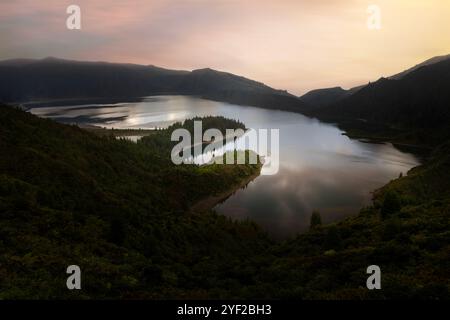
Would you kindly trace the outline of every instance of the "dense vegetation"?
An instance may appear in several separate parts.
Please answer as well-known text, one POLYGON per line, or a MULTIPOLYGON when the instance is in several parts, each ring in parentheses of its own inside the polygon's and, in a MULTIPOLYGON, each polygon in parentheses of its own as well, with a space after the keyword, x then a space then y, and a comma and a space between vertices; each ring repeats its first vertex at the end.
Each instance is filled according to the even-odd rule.
POLYGON ((182 296, 199 297, 210 295, 215 287, 217 295, 236 285, 245 270, 251 255, 264 252, 270 241, 252 222, 234 222, 213 213, 198 214, 189 212, 190 205, 204 197, 227 189, 259 171, 259 166, 243 165, 229 166, 211 165, 199 167, 191 165, 175 166, 168 160, 167 153, 144 142, 138 144, 106 137, 100 137, 73 126, 68 126, 41 119, 19 110, 2 106, 0 110, 0 222, 0 298, 106 297, 146 297, 150 298, 182 296), (65 270, 69 264, 79 264, 83 271, 83 291, 71 292, 65 288, 65 270))
MULTIPOLYGON (((312 212, 310 231, 282 243, 275 243, 251 221, 237 222, 211 212, 195 212, 195 203, 235 187, 258 172, 259 166, 240 165, 174 166, 168 155, 175 142, 169 141, 172 130, 182 127, 192 132, 194 119, 149 133, 137 143, 115 139, 116 132, 110 134, 104 130, 88 132, 77 127, 58 124, 10 107, 0 106, 0 299, 25 298, 256 298, 349 299, 393 298, 450 299, 450 119, 449 106, 450 62, 446 57, 438 57, 392 77, 346 91, 339 88, 316 90, 299 99, 251 80, 214 70, 176 71, 147 66, 76 62, 53 59, 8 61, 0 63, 0 100, 111 98, 130 97, 163 93, 193 94, 222 101, 298 111, 330 121, 336 121, 352 136, 424 146, 434 150, 426 163, 375 192, 373 205, 362 209, 360 214, 330 225, 322 225, 320 212, 312 212), (66 267, 73 263, 82 268, 82 291, 69 291, 66 287, 66 267), (366 268, 374 263, 382 269, 382 290, 366 290, 366 268)), ((241 122, 217 117, 202 118, 204 128, 245 128, 241 122)))
POLYGON ((317 218, 312 220, 313 227, 310 232, 304 234, 289 242, 279 245, 273 254, 278 258, 261 277, 259 281, 273 280, 277 285, 273 290, 281 297, 298 297, 320 299, 415 298, 426 299, 450 299, 450 156, 450 144, 446 144, 436 151, 426 165, 414 169, 406 176, 393 181, 375 193, 373 205, 362 209, 360 214, 340 222, 324 226, 317 226, 317 218), (365 286, 366 267, 373 264, 379 265, 382 271, 382 290, 368 291, 365 286))
POLYGON ((173 166, 163 150, 169 146, 149 144, 153 137, 168 134, 169 130, 145 137, 140 144, 107 137, 100 137, 73 126, 61 125, 9 107, 0 107, 0 298, 292 298, 316 299, 417 298, 449 298, 450 242, 449 220, 450 200, 450 145, 443 145, 426 165, 412 170, 409 175, 396 180, 376 192, 373 206, 362 209, 360 214, 331 225, 321 225, 320 213, 316 212, 312 215, 310 231, 283 243, 274 243, 252 221, 237 222, 211 212, 198 214, 189 209, 195 201, 228 188, 257 171, 259 166, 173 166), (65 288, 66 267, 71 264, 79 264, 83 273, 82 290, 70 291, 65 288), (365 288, 366 268, 372 264, 380 265, 382 272, 382 290, 369 291, 365 288))
POLYGON ((316 103, 329 98, 329 103, 310 105, 306 113, 324 120, 336 122, 352 137, 395 142, 409 147, 418 146, 424 150, 434 150, 422 166, 412 169, 406 177, 400 177, 375 192, 373 205, 362 209, 359 215, 328 226, 317 227, 319 219, 313 215, 311 231, 286 244, 280 245, 277 252, 280 289, 283 296, 301 296, 309 298, 424 298, 428 299, 443 298, 449 299, 450 279, 450 124, 449 102, 450 62, 446 56, 433 59, 390 78, 380 80, 337 97, 332 97, 331 89, 309 95, 316 103), (382 290, 369 291, 364 288, 364 268, 371 264, 379 264, 383 273, 382 290), (282 281, 294 277, 301 280, 296 284, 282 281))

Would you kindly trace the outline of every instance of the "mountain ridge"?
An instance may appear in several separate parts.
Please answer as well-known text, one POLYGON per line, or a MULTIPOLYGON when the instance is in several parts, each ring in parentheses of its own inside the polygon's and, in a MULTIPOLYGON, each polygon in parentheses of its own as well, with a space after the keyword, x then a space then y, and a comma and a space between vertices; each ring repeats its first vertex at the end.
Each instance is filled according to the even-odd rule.
POLYGON ((450 60, 445 60, 440 62, 418 68, 414 70, 400 79, 383 78, 371 83, 352 95, 343 98, 335 103, 308 111, 308 115, 327 121, 328 120, 335 121, 341 124, 351 121, 360 122, 358 126, 363 133, 371 125, 378 126, 377 135, 392 138, 392 129, 401 135, 408 134, 401 139, 435 145, 450 139, 450 111, 448 107, 450 100, 450 60))
MULTIPOLYGON (((367 84, 361 85, 347 89, 343 89, 340 87, 335 87, 315 89, 310 91, 299 97, 301 101, 308 105, 308 110, 318 107, 318 108, 327 106, 337 102, 344 98, 345 98, 356 93, 360 90, 371 84, 371 81, 367 84), (337 94, 335 90, 336 88, 340 88, 343 90, 337 94)), ((391 76, 387 77, 387 79, 395 80, 399 80, 403 78, 413 72, 423 67, 429 66, 440 62, 445 61, 450 59, 450 54, 446 55, 436 56, 419 63, 412 67, 391 76)))
POLYGON ((0 61, 0 101, 8 103, 20 103, 30 101, 38 101, 68 99, 98 98, 139 97, 161 94, 176 94, 195 95, 214 100, 239 104, 286 110, 297 110, 301 109, 302 104, 297 97, 285 91, 269 87, 263 83, 230 73, 207 68, 197 69, 191 71, 167 69, 151 65, 128 64, 116 63, 68 60, 51 57, 41 59, 16 59, 0 61))

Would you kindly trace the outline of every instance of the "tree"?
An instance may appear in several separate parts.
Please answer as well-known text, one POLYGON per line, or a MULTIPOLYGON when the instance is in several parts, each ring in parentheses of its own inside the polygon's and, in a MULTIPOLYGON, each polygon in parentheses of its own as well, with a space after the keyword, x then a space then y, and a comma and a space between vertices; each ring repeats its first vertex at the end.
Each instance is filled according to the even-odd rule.
POLYGON ((126 237, 126 228, 123 219, 117 218, 113 218, 113 219, 110 224, 110 233, 109 237, 111 241, 117 245, 123 245, 124 241, 126 237))
POLYGON ((314 229, 318 227, 322 224, 320 213, 318 211, 314 210, 312 213, 310 221, 310 229, 314 229))
POLYGON ((397 193, 393 191, 388 191, 384 196, 383 205, 382 203, 381 210, 381 215, 383 219, 397 212, 401 209, 401 204, 400 199, 397 193))
POLYGON ((338 250, 341 249, 342 245, 342 241, 338 228, 335 226, 330 226, 327 231, 324 244, 325 249, 329 250, 330 249, 338 250))

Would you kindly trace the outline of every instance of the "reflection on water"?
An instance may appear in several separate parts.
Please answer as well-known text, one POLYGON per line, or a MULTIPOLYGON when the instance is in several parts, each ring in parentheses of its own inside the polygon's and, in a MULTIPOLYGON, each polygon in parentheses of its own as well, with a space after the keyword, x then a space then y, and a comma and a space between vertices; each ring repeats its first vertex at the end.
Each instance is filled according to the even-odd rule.
POLYGON ((280 170, 275 176, 260 176, 221 204, 216 207, 217 212, 236 218, 251 218, 262 226, 277 238, 285 238, 308 228, 311 212, 315 209, 320 211, 324 222, 330 222, 358 212, 360 208, 370 202, 372 191, 418 164, 417 158, 410 154, 401 152, 389 144, 371 144, 349 139, 337 127, 294 113, 240 106, 190 97, 178 96, 149 97, 138 103, 124 103, 105 105, 91 105, 43 108, 35 108, 30 111, 40 116, 50 117, 62 122, 90 124, 118 128, 146 128, 165 127, 177 121, 196 116, 217 115, 242 121, 249 128, 280 129, 280 170))

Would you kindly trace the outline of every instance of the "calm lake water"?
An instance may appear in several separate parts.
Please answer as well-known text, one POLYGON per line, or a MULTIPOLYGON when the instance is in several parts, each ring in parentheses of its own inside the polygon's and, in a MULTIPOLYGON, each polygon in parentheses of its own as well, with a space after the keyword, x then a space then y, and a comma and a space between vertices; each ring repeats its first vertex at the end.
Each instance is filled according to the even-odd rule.
POLYGON ((216 207, 217 212, 238 219, 250 218, 258 223, 274 237, 280 239, 291 236, 308 229, 311 211, 319 209, 324 223, 335 221, 358 212, 361 207, 370 203, 372 191, 420 163, 414 155, 399 151, 390 144, 372 144, 349 139, 335 126, 294 113, 241 106, 184 96, 155 96, 146 98, 142 102, 101 105, 85 105, 37 108, 31 109, 31 113, 44 117, 49 117, 61 122, 87 124, 118 128, 145 128, 166 127, 174 122, 197 116, 218 115, 242 121, 248 128, 280 129, 280 168, 278 174, 270 176, 260 176, 254 180, 245 188, 238 191, 224 202, 216 207))

